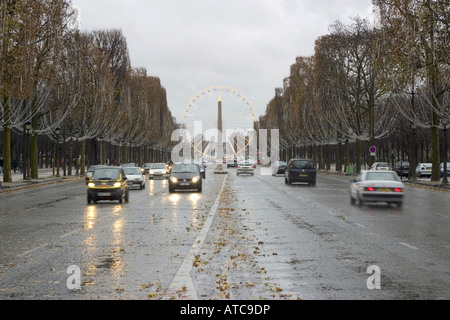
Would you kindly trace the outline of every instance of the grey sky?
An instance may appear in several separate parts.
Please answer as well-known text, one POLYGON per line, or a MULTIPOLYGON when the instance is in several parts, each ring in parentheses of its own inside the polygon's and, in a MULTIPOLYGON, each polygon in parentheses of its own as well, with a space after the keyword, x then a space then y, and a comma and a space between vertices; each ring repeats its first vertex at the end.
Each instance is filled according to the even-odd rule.
POLYGON ((187 105, 192 97, 200 90, 213 86, 229 86, 241 92, 251 101, 257 116, 264 114, 268 102, 273 98, 275 88, 281 86, 297 56, 311 56, 314 52, 314 43, 317 38, 328 33, 328 26, 337 20, 348 22, 350 17, 368 17, 371 6, 371 0, 231 0, 224 1, 208 0, 72 0, 74 5, 80 9, 82 31, 90 31, 100 29, 121 29, 127 41, 133 67, 145 67, 149 75, 159 77, 167 92, 168 104, 177 121, 181 122, 187 105))

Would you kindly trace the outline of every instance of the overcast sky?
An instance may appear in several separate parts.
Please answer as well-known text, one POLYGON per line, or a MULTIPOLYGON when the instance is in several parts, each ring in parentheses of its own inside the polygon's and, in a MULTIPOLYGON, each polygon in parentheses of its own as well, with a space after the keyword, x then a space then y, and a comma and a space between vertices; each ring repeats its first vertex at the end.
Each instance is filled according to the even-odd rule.
POLYGON ((257 116, 264 114, 267 105, 274 95, 275 88, 282 87, 283 78, 289 75, 290 67, 298 56, 311 56, 314 52, 314 42, 320 36, 329 33, 329 26, 337 20, 348 22, 350 17, 368 17, 371 7, 371 0, 190 0, 72 0, 74 5, 80 9, 81 25, 82 32, 100 29, 120 29, 126 38, 133 67, 146 67, 148 75, 161 78, 162 86, 166 88, 169 108, 180 123, 187 105, 192 97, 199 91, 212 86, 229 86, 241 92, 251 101, 257 116))

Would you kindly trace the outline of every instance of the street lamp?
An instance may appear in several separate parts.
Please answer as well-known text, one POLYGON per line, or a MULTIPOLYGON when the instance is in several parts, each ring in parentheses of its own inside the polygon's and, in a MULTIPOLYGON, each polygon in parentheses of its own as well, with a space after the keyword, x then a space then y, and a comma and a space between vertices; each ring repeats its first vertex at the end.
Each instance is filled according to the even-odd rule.
POLYGON ((416 178, 416 173, 415 169, 417 165, 417 157, 416 142, 417 126, 415 123, 411 123, 412 139, 412 141, 410 151, 409 167, 408 180, 415 180, 416 178))
POLYGON ((23 174, 23 179, 26 180, 30 180, 31 178, 29 167, 29 153, 30 155, 29 148, 29 135, 31 131, 32 127, 32 125, 30 121, 29 121, 24 124, 25 134, 25 139, 23 157, 23 168, 22 166, 23 174))
POLYGON ((56 177, 60 177, 59 168, 59 160, 60 162, 59 155, 59 137, 61 133, 60 129, 59 127, 55 129, 56 141, 55 140, 56 145, 56 149, 55 162, 57 171, 56 173, 56 177))
POLYGON ((443 160, 443 177, 442 184, 448 184, 447 164, 448 159, 447 158, 447 147, 447 125, 449 124, 449 120, 447 119, 443 119, 442 122, 443 126, 444 124, 443 135, 444 133, 443 140, 443 151, 444 155, 443 160))

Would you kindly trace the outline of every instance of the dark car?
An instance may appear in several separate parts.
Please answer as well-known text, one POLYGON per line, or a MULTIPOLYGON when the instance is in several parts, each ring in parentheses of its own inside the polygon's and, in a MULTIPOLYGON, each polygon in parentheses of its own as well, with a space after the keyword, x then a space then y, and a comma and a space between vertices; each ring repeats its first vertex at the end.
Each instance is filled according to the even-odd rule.
POLYGON ((89 180, 92 176, 96 168, 101 167, 106 167, 103 165, 91 165, 87 171, 85 175, 85 180, 86 186, 89 182, 89 180))
POLYGON ((144 173, 148 173, 150 168, 151 168, 152 164, 153 163, 144 163, 143 167, 143 171, 144 173))
POLYGON ((393 171, 395 171, 399 177, 408 177, 409 173, 409 162, 407 161, 398 161, 394 166, 393 171))
POLYGON ((291 159, 288 163, 287 167, 285 171, 285 184, 291 184, 295 182, 306 182, 314 186, 316 183, 316 170, 314 162, 312 159, 291 159))
POLYGON ((202 191, 202 178, 199 167, 195 164, 175 164, 171 170, 169 181, 169 192, 171 193, 175 191, 175 189, 197 189, 198 193, 202 191))
POLYGON ((129 191, 127 183, 127 178, 122 167, 98 167, 94 172, 88 183, 87 198, 88 205, 92 202, 95 203, 100 200, 111 200, 109 201, 118 200, 120 204, 124 199, 127 203, 129 200, 129 191))

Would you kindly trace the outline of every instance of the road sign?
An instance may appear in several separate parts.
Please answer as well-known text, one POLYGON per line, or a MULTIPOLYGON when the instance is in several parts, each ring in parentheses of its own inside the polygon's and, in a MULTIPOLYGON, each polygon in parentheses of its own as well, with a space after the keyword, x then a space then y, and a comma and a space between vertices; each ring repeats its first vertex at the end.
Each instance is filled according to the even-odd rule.
POLYGON ((376 148, 375 146, 371 146, 369 149, 370 153, 370 156, 375 156, 376 154, 376 148))

